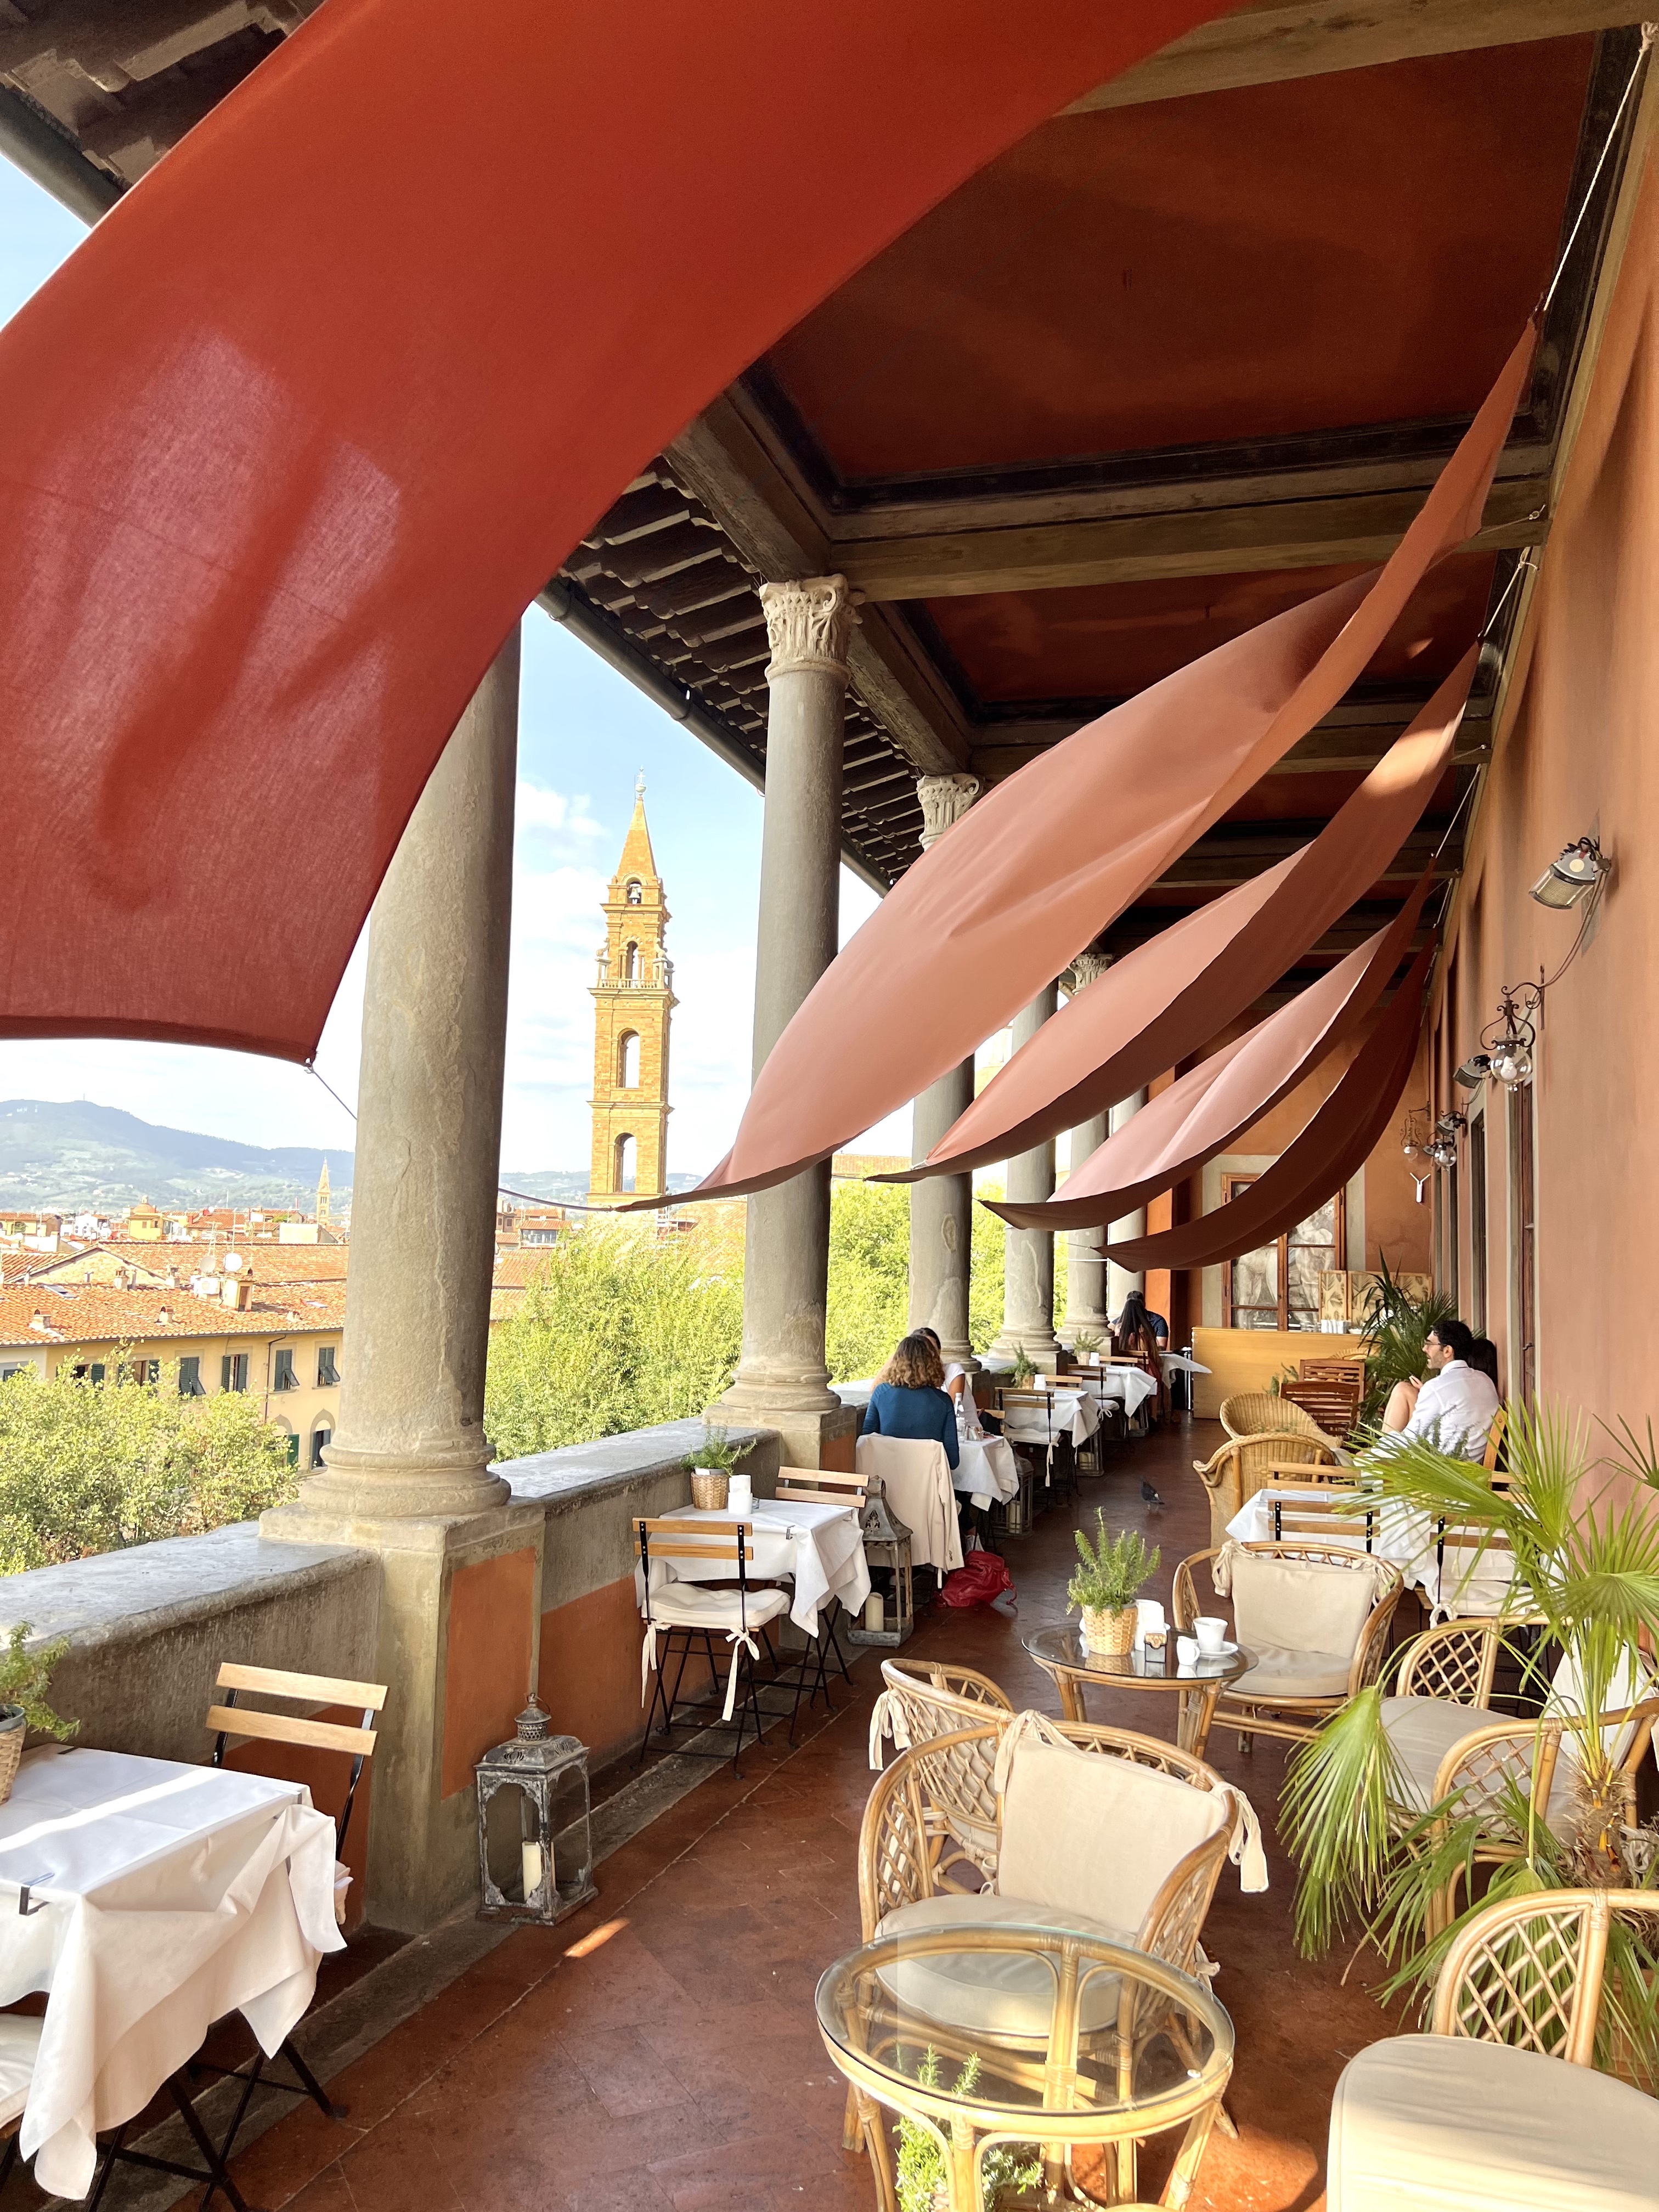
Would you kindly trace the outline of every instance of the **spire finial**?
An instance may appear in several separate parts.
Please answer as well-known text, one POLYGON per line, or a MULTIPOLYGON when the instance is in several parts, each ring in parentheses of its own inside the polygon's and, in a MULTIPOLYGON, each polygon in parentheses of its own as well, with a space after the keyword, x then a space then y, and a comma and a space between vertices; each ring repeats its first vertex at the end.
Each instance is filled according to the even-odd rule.
POLYGON ((646 780, 642 769, 636 775, 635 792, 636 800, 642 800, 646 788, 646 780))

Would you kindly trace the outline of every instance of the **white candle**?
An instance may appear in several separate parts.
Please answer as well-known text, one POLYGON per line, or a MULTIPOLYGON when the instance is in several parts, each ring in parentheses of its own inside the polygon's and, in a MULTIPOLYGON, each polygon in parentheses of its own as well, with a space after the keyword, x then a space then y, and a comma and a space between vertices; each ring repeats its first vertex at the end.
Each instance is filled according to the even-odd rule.
POLYGON ((542 1852, 539 1842, 526 1841, 521 1844, 521 1858, 524 1899, 528 1903, 541 1882, 543 1875, 542 1852))
POLYGON ((884 1627, 884 1600, 882 1592, 872 1590, 866 1602, 863 1616, 863 1625, 866 1631, 871 1632, 880 1632, 884 1627))

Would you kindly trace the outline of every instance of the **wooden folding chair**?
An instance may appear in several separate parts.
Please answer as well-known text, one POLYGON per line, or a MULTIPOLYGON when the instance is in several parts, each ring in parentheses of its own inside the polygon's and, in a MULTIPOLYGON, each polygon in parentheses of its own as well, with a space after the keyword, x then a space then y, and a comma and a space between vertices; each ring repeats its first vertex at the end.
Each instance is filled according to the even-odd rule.
POLYGON ((1376 1503, 1360 1486, 1349 1482, 1327 1482, 1316 1480, 1275 1481, 1267 1498, 1273 1544, 1310 1542, 1316 1545, 1343 1542, 1363 1525, 1364 1551, 1372 1552, 1376 1535, 1376 1503))
MULTIPOLYGON (((222 1768, 231 1735, 341 1753, 351 1761, 344 1800, 336 1820, 335 1911, 343 1923, 349 1875, 341 1861, 362 1768, 375 1749, 375 1723, 388 1694, 385 1685, 228 1662, 220 1665, 216 1686, 223 1697, 207 1711, 204 1725, 216 1735, 210 1763, 222 1768), (331 1705, 359 1709, 362 1718, 356 1725, 315 1718, 315 1708, 331 1705), (299 1713, 237 1705, 244 1692, 308 1708, 299 1713)), ((280 2094, 310 2099, 329 2118, 343 2118, 347 2108, 332 2101, 289 2036, 272 2062, 258 2048, 244 2067, 222 2068, 198 2058, 191 2064, 191 2073, 208 2072, 242 2081, 242 2092, 217 2154, 222 2170, 228 2166, 235 2141, 255 2091, 262 2085, 280 2094), (295 2078, 288 2081, 266 2069, 284 2061, 295 2078)), ((204 2212, 219 2189, 237 2202, 227 2178, 216 2173, 201 2202, 204 2212)), ((117 2143, 108 2155, 125 2162, 147 2163, 117 2143)), ((194 2119, 179 2104, 187 2125, 194 2119)))

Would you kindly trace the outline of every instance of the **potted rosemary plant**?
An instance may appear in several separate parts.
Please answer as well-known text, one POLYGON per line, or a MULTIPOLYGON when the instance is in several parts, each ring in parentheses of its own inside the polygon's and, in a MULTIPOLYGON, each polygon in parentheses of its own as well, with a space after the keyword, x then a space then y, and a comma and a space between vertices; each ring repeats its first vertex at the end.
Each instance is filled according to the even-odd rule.
POLYGON ((1158 1547, 1149 1547, 1139 1532, 1125 1530, 1109 1539, 1103 1510, 1097 1509, 1097 1533, 1093 1544, 1083 1529, 1074 1531, 1079 1561, 1068 1584, 1068 1605, 1081 1613, 1085 1641, 1091 1650, 1117 1656, 1128 1653, 1133 1644, 1137 1623, 1136 1595, 1158 1568, 1161 1554, 1158 1547))
POLYGON ((690 1473, 694 1506, 702 1510, 725 1510, 728 1501, 730 1476, 734 1467, 750 1447, 732 1441, 724 1425, 705 1422, 702 1443, 683 1463, 690 1473))
POLYGON ((66 1638, 29 1650, 24 1648, 33 1624, 21 1621, 11 1629, 7 1647, 0 1655, 0 1804, 9 1796, 28 1732, 32 1729, 63 1741, 76 1734, 80 1723, 64 1721, 46 1702, 46 1692, 53 1670, 69 1648, 66 1638))
POLYGON ((1012 1367, 1012 1381, 1014 1387, 1021 1390, 1029 1389, 1034 1382, 1036 1371, 1035 1365, 1025 1351, 1022 1348, 1016 1351, 1012 1367))

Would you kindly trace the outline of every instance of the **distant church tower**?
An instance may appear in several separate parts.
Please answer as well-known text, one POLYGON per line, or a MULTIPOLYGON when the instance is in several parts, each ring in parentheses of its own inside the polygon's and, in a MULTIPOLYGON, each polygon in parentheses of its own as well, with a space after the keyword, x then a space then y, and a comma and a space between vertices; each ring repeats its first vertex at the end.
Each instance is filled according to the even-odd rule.
POLYGON ((671 1014, 673 1008, 672 966, 665 951, 665 929, 670 918, 655 866, 643 803, 644 777, 639 776, 635 806, 618 867, 604 904, 607 938, 597 957, 595 1054, 590 1202, 600 1203, 635 1195, 649 1196, 665 1193, 671 1014))
POLYGON ((331 1218, 331 1194, 327 1160, 324 1159, 317 1188, 315 1205, 315 1218, 319 1224, 324 1226, 329 1225, 331 1218))

